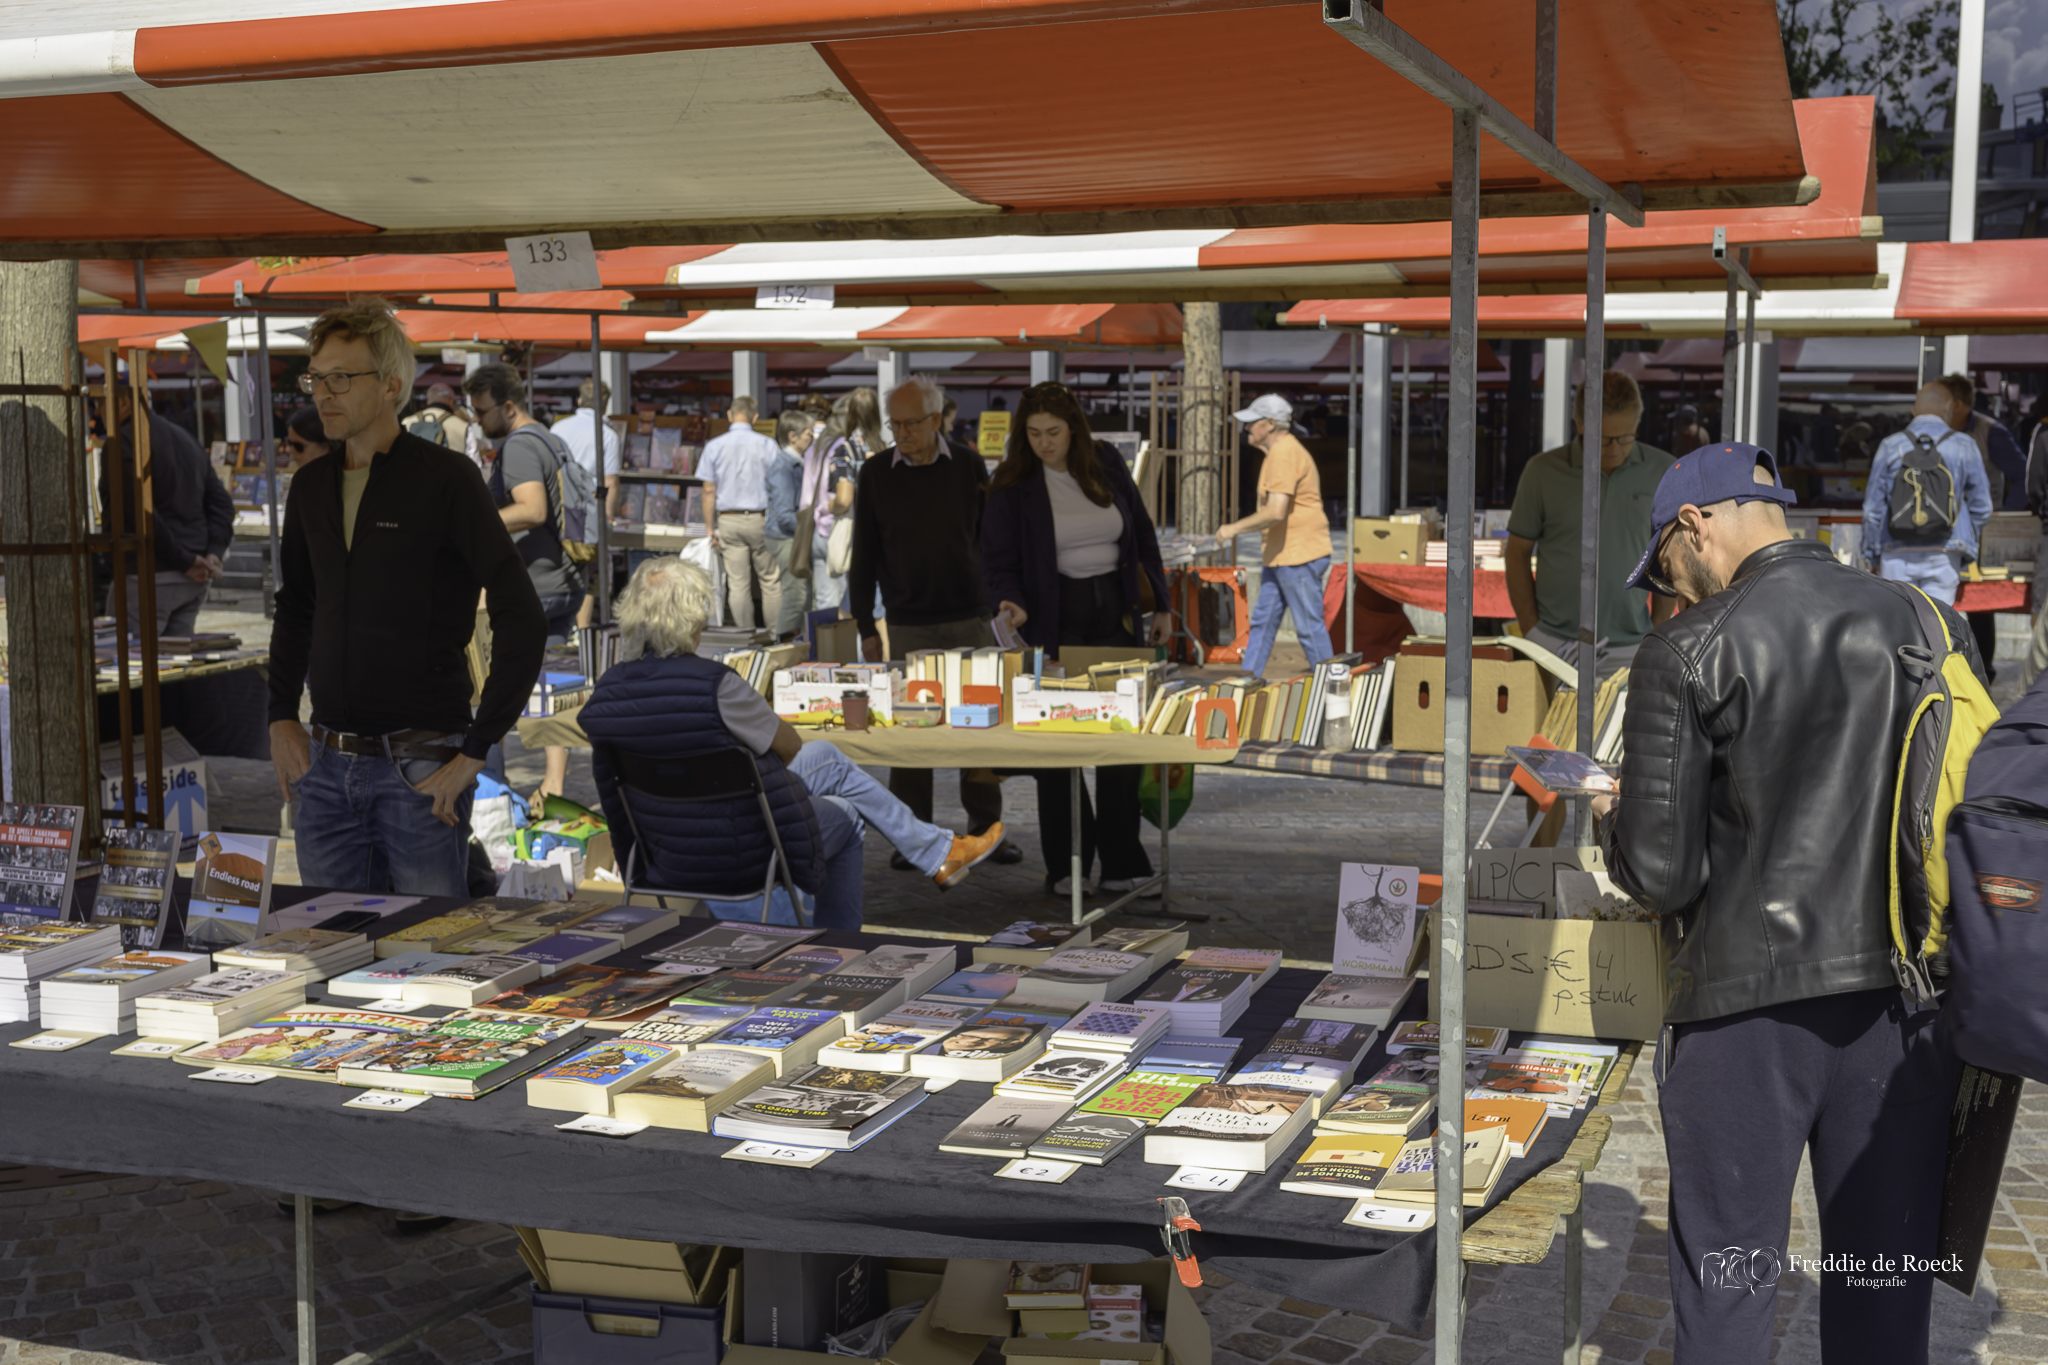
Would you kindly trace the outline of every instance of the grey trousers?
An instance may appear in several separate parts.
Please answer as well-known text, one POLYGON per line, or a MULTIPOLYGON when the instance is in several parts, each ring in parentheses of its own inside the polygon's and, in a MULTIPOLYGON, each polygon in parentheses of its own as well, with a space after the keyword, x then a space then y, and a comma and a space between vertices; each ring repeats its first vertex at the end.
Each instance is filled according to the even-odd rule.
MULTIPOLYGON (((892 651, 899 659, 916 650, 989 647, 996 644, 988 621, 979 617, 929 626, 901 625, 891 618, 889 635, 892 651)), ((961 771, 960 800, 969 818, 969 833, 980 833, 1002 818, 1001 783, 971 780, 970 771, 961 771)), ((931 822, 933 806, 933 777, 931 769, 891 768, 889 788, 921 821, 931 822)))
MULTIPOLYGON (((154 585, 156 613, 157 636, 188 636, 195 632, 197 615, 207 595, 209 586, 180 576, 175 579, 159 579, 154 585)), ((125 580, 129 628, 133 633, 140 610, 139 588, 135 578, 125 580)), ((106 613, 113 615, 113 589, 110 589, 106 613)))
POLYGON ((765 514, 758 512, 719 512, 717 529, 726 581, 728 602, 734 624, 746 630, 756 626, 752 595, 753 582, 759 578, 765 622, 772 628, 781 614, 783 592, 781 571, 765 537, 765 514))

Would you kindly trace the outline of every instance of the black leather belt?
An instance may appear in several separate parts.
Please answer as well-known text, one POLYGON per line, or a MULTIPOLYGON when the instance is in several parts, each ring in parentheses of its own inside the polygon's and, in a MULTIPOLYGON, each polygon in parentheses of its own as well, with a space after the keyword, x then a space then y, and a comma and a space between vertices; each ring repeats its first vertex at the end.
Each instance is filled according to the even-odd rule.
POLYGON ((407 730, 381 735, 363 735, 333 731, 317 726, 314 733, 322 744, 342 754, 399 759, 429 759, 446 763, 461 753, 459 746, 442 743, 425 743, 420 741, 445 739, 445 732, 430 730, 407 730))

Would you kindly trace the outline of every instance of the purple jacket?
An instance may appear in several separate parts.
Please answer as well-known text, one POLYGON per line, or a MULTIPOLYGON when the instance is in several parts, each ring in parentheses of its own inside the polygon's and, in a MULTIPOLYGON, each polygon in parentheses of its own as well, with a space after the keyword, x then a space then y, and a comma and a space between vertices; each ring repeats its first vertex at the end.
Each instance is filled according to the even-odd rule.
MULTIPOLYGON (((1019 634, 1031 645, 1051 648, 1060 644, 1059 593, 1054 520, 1042 470, 1019 483, 990 494, 982 518, 982 567, 990 608, 996 610, 1004 599, 1020 604, 1029 615, 1019 634)), ((1098 459, 1115 505, 1124 515, 1118 567, 1128 609, 1136 613, 1141 606, 1140 572, 1150 579, 1157 609, 1166 609, 1167 588, 1155 530, 1124 460, 1113 447, 1097 442, 1098 459)), ((1136 634, 1141 641, 1145 634, 1142 621, 1136 634)))

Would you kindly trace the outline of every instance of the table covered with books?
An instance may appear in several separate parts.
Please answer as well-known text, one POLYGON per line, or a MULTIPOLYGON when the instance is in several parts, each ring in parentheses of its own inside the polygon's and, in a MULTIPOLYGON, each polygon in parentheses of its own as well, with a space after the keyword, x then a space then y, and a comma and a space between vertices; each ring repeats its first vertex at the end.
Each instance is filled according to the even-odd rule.
MULTIPOLYGON (((991 1097, 989 1083, 961 1079, 914 1102, 864 1144, 805 1167, 724 1160, 734 1137, 656 1126, 619 1138, 558 1129, 573 1114, 527 1104, 529 1070, 477 1099, 436 1098, 400 1113, 344 1105, 365 1091, 303 1075, 275 1075, 265 1084, 207 1084, 197 1067, 161 1056, 112 1055, 137 1040, 133 1025, 125 1036, 99 1037, 62 1051, 0 1046, 0 1090, 8 1099, 0 1159, 83 1169, 207 1179, 523 1226, 637 1238, 871 1255, 1130 1263, 1160 1254, 1160 1195, 1182 1193, 1202 1226, 1192 1246, 1203 1264, 1265 1288, 1414 1326, 1429 1310, 1434 1232, 1400 1233, 1344 1223, 1349 1200, 1282 1192, 1278 1187, 1309 1140, 1306 1126, 1264 1172, 1249 1172, 1232 1192, 1166 1189, 1173 1166, 1145 1162, 1140 1140, 1101 1165, 1083 1165, 1060 1185, 995 1178, 998 1159, 941 1152, 938 1146, 991 1097)), ((1320 972, 1278 968, 1225 1032, 1244 1041, 1239 1064, 1259 1050, 1324 980, 1320 972)), ((1508 1162, 1486 1201, 1489 1209, 1567 1153, 1586 1111, 1542 1124, 1527 1155, 1508 1162)), ((897 944, 923 949, 934 971, 967 966, 966 944, 825 930, 801 945, 811 955, 897 944)), ((603 967, 656 970, 660 953, 720 922, 691 918, 619 952, 581 960, 603 967)), ((389 915, 373 932, 380 937, 439 919, 463 902, 431 899, 389 915)), ((1362 1082, 1388 1062, 1384 1028, 1354 1070, 1362 1082)), ((0 1024, 0 1043, 20 1044, 50 1023, 0 1024)), ((1398 1008, 1398 1019, 1420 1019, 1427 1001, 1419 988, 1398 1008)), ((327 994, 323 1003, 361 1012, 370 1002, 327 994)), ((585 1026, 577 1046, 621 1038, 585 1026)), ((427 1019, 448 1011, 415 1007, 427 1019)))

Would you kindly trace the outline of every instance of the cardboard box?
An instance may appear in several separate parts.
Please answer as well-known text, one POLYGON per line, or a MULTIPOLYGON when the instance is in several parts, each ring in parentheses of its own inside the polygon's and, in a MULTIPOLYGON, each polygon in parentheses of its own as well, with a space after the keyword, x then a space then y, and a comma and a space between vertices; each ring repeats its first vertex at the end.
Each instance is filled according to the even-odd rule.
POLYGON ((1557 916, 1556 873, 1560 868, 1576 871, 1604 871, 1604 860, 1599 848, 1566 846, 1543 848, 1490 848, 1473 850, 1472 874, 1468 882, 1468 899, 1524 902, 1540 905, 1545 919, 1557 916))
POLYGON ((739 1254, 735 1249, 539 1229, 518 1228, 522 1256, 544 1292, 690 1305, 715 1303, 739 1254))
POLYGON ((1030 675, 1020 675, 1013 681, 1012 712, 1014 729, 1023 730, 1109 732, 1118 728, 1117 722, 1123 722, 1123 727, 1134 732, 1141 725, 1145 706, 1144 680, 1134 677, 1119 678, 1114 692, 1058 688, 1041 690, 1036 679, 1030 675))
MULTIPOLYGON (((165 819, 163 828, 176 830, 189 839, 208 828, 207 770, 205 761, 174 727, 163 730, 161 754, 165 819)), ((102 788, 100 799, 103 814, 114 820, 126 810, 122 795, 120 744, 118 738, 100 745, 102 788)), ((146 752, 143 738, 138 734, 133 741, 131 768, 134 775, 138 810, 147 810, 149 800, 145 790, 146 752)))
POLYGON ((1056 1340, 1013 1336, 1015 1314, 1004 1305, 1010 1261, 951 1260, 935 1302, 934 1326, 973 1339, 1003 1335, 1002 1354, 1013 1365, 1030 1365, 1034 1362, 1068 1365, 1078 1361, 1153 1362, 1163 1358, 1167 1365, 1210 1365, 1212 1352, 1209 1328, 1187 1289, 1181 1285, 1168 1258, 1114 1266, 1116 1280, 1141 1287, 1148 1311, 1163 1311, 1165 1318, 1164 1342, 1131 1343, 1094 1340, 1056 1340))
POLYGON ((772 674, 771 703, 778 716, 795 724, 820 722, 843 723, 843 695, 849 691, 865 691, 869 700, 871 725, 894 723, 895 707, 906 699, 906 682, 900 669, 870 675, 866 681, 815 681, 798 677, 801 670, 784 669, 772 674))
MULTIPOLYGON (((1468 1024, 1605 1039, 1652 1039, 1658 1036, 1668 999, 1665 955, 1660 925, 1651 923, 1546 919, 1472 914, 1467 916, 1465 1009, 1468 1024)), ((1440 1017, 1439 984, 1432 974, 1429 1007, 1432 1018, 1440 1017)), ((1431 915, 1431 940, 1436 941, 1435 914, 1431 915)))
POLYGON ((735 1340, 743 1316, 740 1307, 744 1290, 742 1270, 734 1268, 730 1274, 724 1329, 724 1365, 971 1365, 986 1344, 985 1337, 944 1330, 935 1324, 936 1299, 932 1298, 937 1277, 919 1269, 899 1278, 895 1266, 923 1266, 919 1261, 890 1261, 888 1281, 889 1302, 892 1309, 926 1296, 926 1305, 883 1358, 875 1359, 756 1346, 735 1340))
POLYGON ((1424 563, 1430 529, 1419 521, 1401 521, 1383 518, 1358 518, 1353 521, 1353 540, 1355 563, 1420 565, 1424 563))
POLYGON ((699 1304, 698 1287, 688 1271, 577 1261, 550 1257, 545 1264, 551 1290, 561 1294, 611 1297, 669 1304, 694 1305, 699 1304))
MULTIPOLYGON (((1509 745, 1524 745, 1541 730, 1550 699, 1540 667, 1508 649, 1484 646, 1474 649, 1471 719, 1471 754, 1501 756, 1509 745)), ((1441 753, 1444 749, 1444 696, 1445 659, 1442 645, 1408 647, 1397 657, 1391 708, 1394 750, 1441 753)))

